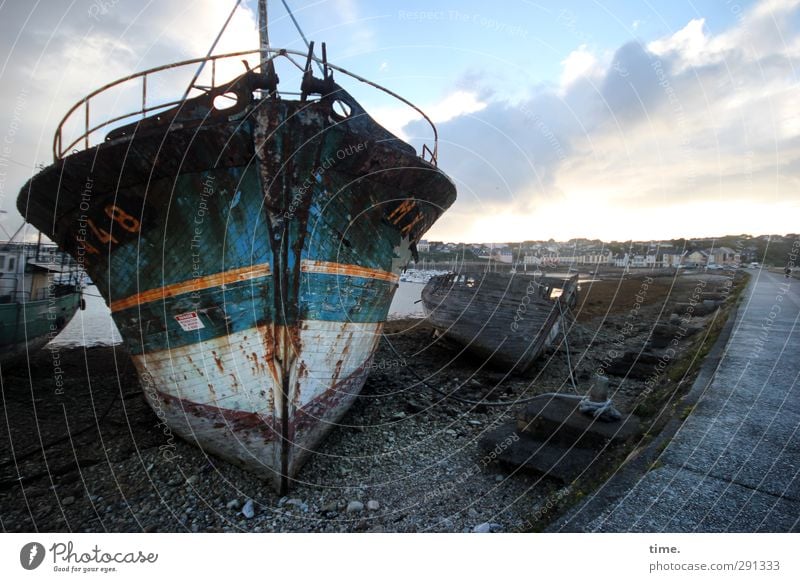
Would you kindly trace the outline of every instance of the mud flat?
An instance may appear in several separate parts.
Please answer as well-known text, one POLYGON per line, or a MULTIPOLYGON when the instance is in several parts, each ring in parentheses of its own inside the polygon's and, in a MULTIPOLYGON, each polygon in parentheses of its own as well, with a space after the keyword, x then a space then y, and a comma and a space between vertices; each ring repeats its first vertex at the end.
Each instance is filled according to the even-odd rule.
POLYGON ((643 416, 653 433, 665 419, 680 412, 673 406, 704 353, 706 339, 723 318, 740 282, 731 275, 688 274, 677 278, 640 275, 585 284, 569 325, 567 340, 545 355, 526 376, 510 377, 440 339, 423 319, 388 322, 367 383, 352 409, 303 469, 293 490, 283 499, 252 475, 217 459, 173 435, 144 400, 129 357, 122 348, 44 350, 34 355, 29 365, 2 371, 2 429, 0 433, 0 524, 4 531, 189 531, 322 532, 523 531, 556 517, 560 502, 573 496, 585 484, 564 482, 496 462, 495 456, 477 446, 483 434, 515 418, 520 406, 495 405, 550 391, 582 392, 598 368, 607 372, 617 408, 643 416), (481 404, 463 403, 442 394, 452 394, 481 404), (669 348, 675 352, 661 365, 669 348))

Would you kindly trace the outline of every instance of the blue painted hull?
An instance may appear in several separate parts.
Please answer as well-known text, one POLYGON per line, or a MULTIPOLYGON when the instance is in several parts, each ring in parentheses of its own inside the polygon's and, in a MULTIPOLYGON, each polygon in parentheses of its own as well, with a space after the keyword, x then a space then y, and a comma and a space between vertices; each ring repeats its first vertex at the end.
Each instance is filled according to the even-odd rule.
POLYGON ((22 193, 17 204, 27 219, 67 249, 85 268, 112 309, 113 316, 138 368, 146 396, 175 432, 210 451, 260 474, 285 491, 307 457, 346 411, 361 389, 399 278, 417 242, 455 198, 455 187, 440 170, 415 155, 414 150, 378 126, 349 95, 339 90, 336 97, 349 105, 352 114, 344 119, 332 112, 330 100, 307 102, 259 100, 232 116, 214 115, 189 123, 135 131, 61 160, 35 177, 22 193))

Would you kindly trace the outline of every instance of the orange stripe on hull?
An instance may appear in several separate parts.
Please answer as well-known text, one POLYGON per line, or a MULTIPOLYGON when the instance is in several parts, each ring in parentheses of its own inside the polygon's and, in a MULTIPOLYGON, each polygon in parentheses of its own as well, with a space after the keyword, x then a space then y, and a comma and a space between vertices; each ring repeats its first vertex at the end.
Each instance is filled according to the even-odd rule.
MULTIPOLYGON (((135 306, 187 293, 195 292, 227 284, 269 276, 270 270, 268 263, 230 270, 146 291, 118 300, 111 302, 110 307, 112 313, 135 306)), ((390 282, 397 282, 400 278, 391 272, 353 265, 321 261, 306 261, 302 261, 301 268, 302 272, 339 275, 382 280, 390 282)))
POLYGON ((235 269, 189 280, 146 291, 118 300, 111 302, 110 309, 114 312, 150 302, 164 299, 174 296, 203 290, 228 284, 269 276, 270 268, 268 264, 259 264, 235 269))
POLYGON ((399 276, 393 273, 381 270, 347 264, 343 264, 334 262, 316 261, 304 260, 301 265, 302 272, 339 275, 382 280, 390 282, 398 282, 399 276))

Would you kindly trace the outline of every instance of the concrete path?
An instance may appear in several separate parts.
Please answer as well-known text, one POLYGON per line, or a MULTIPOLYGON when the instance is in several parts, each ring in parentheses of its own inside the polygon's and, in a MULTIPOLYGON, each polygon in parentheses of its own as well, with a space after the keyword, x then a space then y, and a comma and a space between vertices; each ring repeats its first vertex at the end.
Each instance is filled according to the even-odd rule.
POLYGON ((658 459, 657 466, 623 487, 605 487, 555 525, 550 531, 661 532, 800 532, 800 320, 800 281, 769 273, 750 271, 753 275, 733 325, 732 334, 719 360, 713 379, 699 399, 695 407, 658 459))

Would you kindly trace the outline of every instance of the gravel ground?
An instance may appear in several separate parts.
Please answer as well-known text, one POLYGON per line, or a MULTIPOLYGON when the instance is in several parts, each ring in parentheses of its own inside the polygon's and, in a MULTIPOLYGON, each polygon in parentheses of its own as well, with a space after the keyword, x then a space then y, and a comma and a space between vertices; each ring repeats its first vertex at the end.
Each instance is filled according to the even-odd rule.
MULTIPOLYGON (((420 374, 438 389, 475 400, 507 400, 555 390, 571 391, 566 348, 547 354, 526 377, 507 378, 433 336, 424 320, 390 321, 362 395, 299 474, 297 486, 282 498, 251 474, 209 456, 187 442, 168 439, 141 394, 129 357, 120 347, 42 351, 33 356, 29 365, 2 371, 3 427, 0 437, 0 525, 4 531, 216 532, 221 531, 283 532, 423 532, 516 531, 527 527, 529 517, 564 489, 562 483, 486 461, 477 443, 484 431, 514 418, 514 408, 467 405, 444 397, 417 381, 420 374), (53 369, 63 369, 60 380, 53 369)), ((625 325, 625 312, 589 317, 579 316, 570 333, 570 359, 579 387, 584 389, 616 330, 625 325)), ((631 349, 643 345, 664 304, 659 300, 640 312, 626 341, 631 349)), ((626 412, 635 406, 642 382, 611 378, 617 407, 626 412)), ((679 292, 669 299, 684 300, 679 292)))

